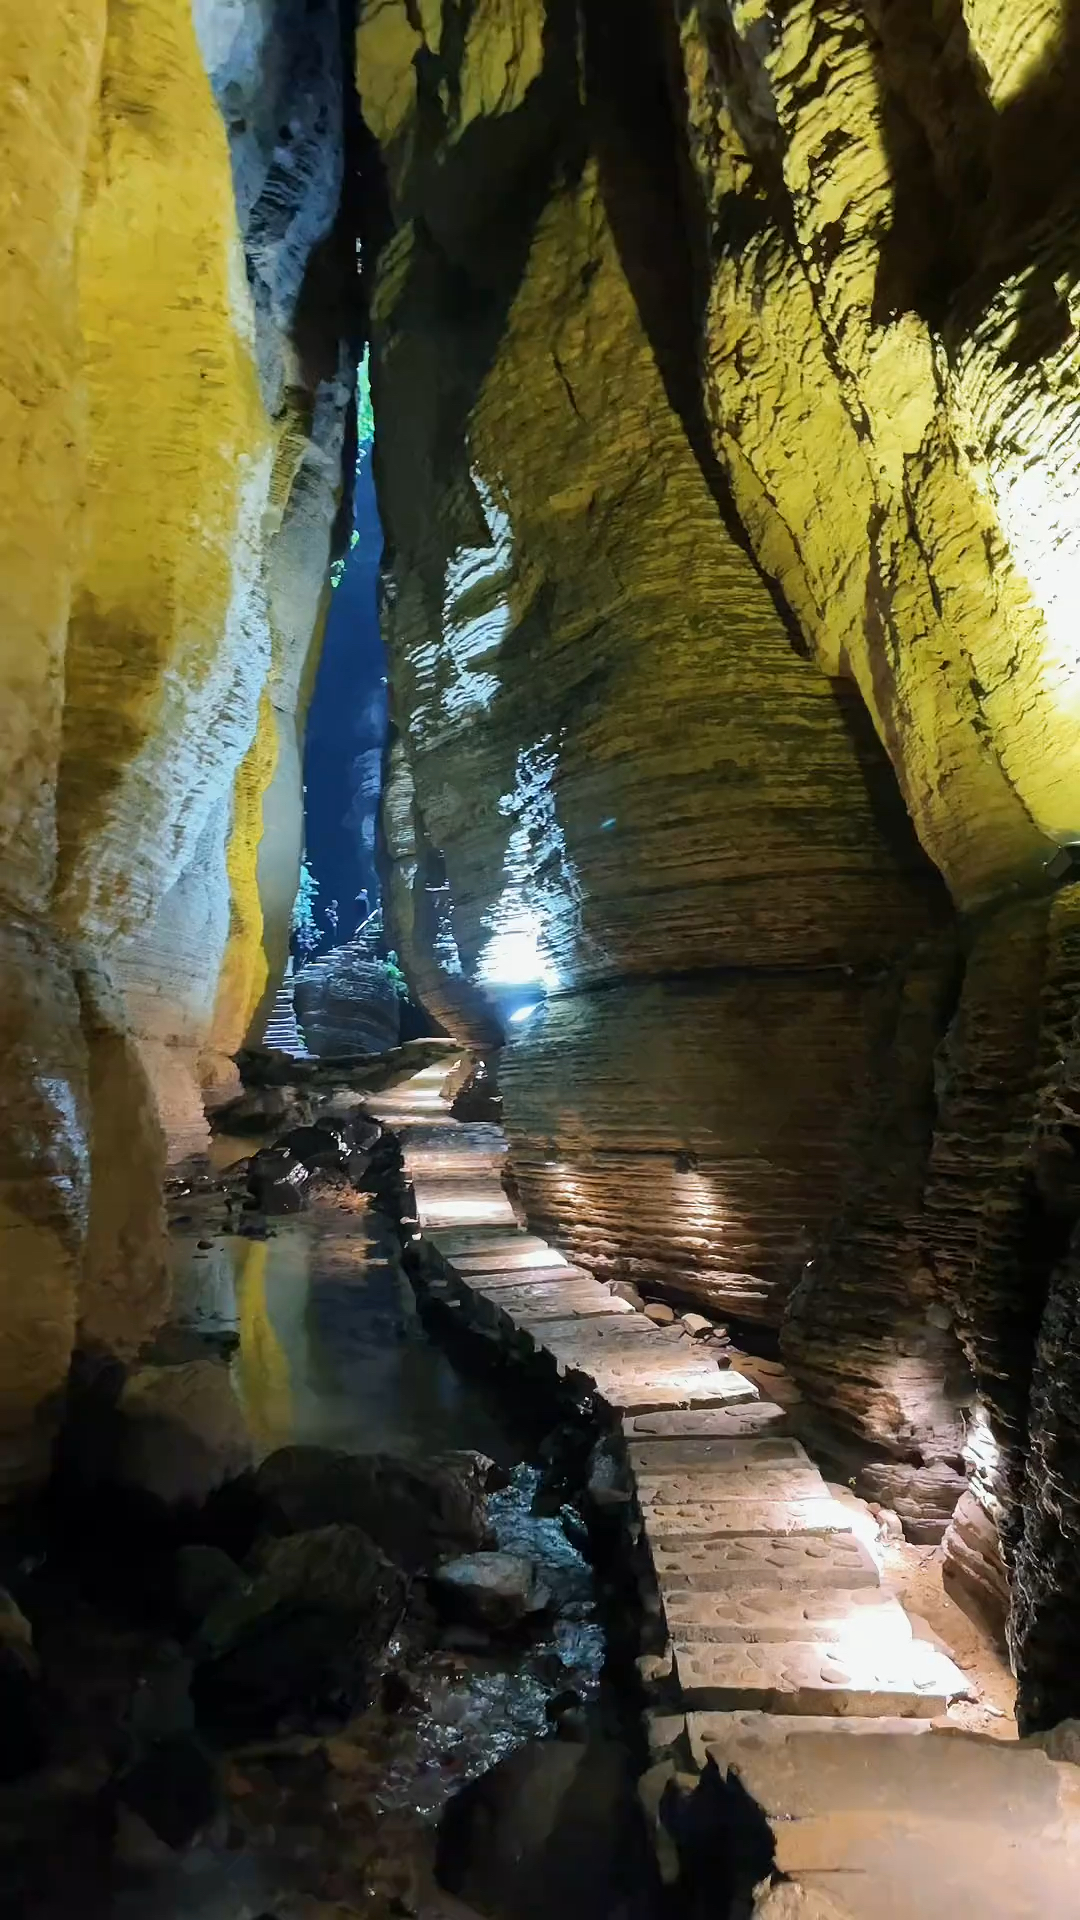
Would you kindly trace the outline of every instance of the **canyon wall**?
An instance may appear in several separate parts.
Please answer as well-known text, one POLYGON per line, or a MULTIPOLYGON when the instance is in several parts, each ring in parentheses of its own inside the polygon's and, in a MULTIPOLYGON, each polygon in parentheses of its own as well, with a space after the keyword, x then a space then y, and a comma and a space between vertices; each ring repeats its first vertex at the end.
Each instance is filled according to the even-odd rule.
POLYGON ((970 1472, 953 1564, 991 1600, 1003 1591, 998 1538, 1012 1579, 1011 1638, 1027 1722, 1077 1707, 1065 1652, 1080 1576, 1070 1357, 1075 1298, 1075 840, 1080 839, 1079 671, 1075 641, 1077 188, 1059 155, 1078 91, 1072 17, 1037 0, 852 5, 490 0, 467 7, 361 0, 356 64, 363 115, 383 155, 392 218, 372 305, 377 479, 388 550, 384 613, 393 695, 383 830, 389 896, 405 965, 433 1013, 498 1061, 515 1171, 530 1221, 585 1263, 774 1329, 806 1396, 861 1446, 882 1494, 938 1532, 970 1472))
POLYGON ((160 1189, 167 1149, 176 1157, 205 1143, 202 1091, 226 1077, 283 940, 300 845, 297 699, 324 591, 351 377, 343 318, 356 258, 336 231, 343 169, 342 31, 334 0, 65 0, 50 10, 4 0, 0 60, 4 75, 5 302, 0 389, 8 454, 0 484, 3 613, 0 625, 4 1067, 0 1083, 0 1491, 44 1471, 73 1345, 130 1354, 167 1309, 160 1189), (265 796, 281 786, 275 888, 258 869, 265 796))

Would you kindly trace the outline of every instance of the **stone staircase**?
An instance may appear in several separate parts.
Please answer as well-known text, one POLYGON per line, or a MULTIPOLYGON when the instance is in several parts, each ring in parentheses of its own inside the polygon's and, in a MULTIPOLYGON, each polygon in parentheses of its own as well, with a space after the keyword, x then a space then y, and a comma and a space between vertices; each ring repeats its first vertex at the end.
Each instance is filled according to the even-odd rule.
POLYGON ((293 994, 293 962, 290 956, 282 983, 276 994, 263 1032, 262 1045, 266 1048, 286 1053, 298 1059, 310 1058, 296 1018, 293 994))
POLYGON ((771 1820, 779 1867, 798 1876, 798 1889, 775 1888, 761 1912, 818 1920, 915 1920, 916 1915, 954 1916, 956 1899, 978 1897, 980 1913, 995 1916, 1054 1913, 1080 1862, 1080 1772, 1038 1753, 958 1733, 945 1718, 951 1700, 967 1691, 964 1676, 937 1645, 916 1636, 905 1610, 882 1586, 874 1525, 862 1504, 830 1490, 790 1427, 788 1414, 674 1328, 661 1328, 536 1236, 521 1229, 499 1177, 506 1144, 497 1127, 453 1123, 440 1094, 446 1068, 440 1064, 374 1100, 379 1116, 400 1138, 420 1230, 450 1288, 527 1354, 545 1354, 561 1377, 605 1402, 622 1437, 643 1566, 643 1587, 664 1651, 641 1662, 644 1674, 668 1695, 649 1715, 654 1784, 703 1767, 710 1755, 724 1771, 734 1767, 771 1820), (995 1780, 999 1803, 958 1860, 942 1782, 951 1778, 959 1795, 984 1776, 995 1780), (1022 1780, 1038 1864, 1020 1864, 1000 1825, 1022 1780), (898 1736, 936 1734, 929 1743, 898 1736))
POLYGON ((755 1385, 686 1338, 681 1327, 662 1328, 535 1236, 521 1230, 499 1176, 505 1144, 498 1129, 450 1121, 438 1091, 446 1074, 440 1065, 376 1100, 379 1117, 399 1134, 421 1233, 436 1251, 452 1284, 527 1346, 548 1356, 561 1376, 584 1381, 620 1420, 635 1502, 691 1741, 724 1735, 723 1714, 752 1711, 790 1716, 929 1721, 966 1689, 963 1675, 935 1645, 915 1638, 902 1607, 882 1591, 874 1554, 855 1529, 858 1507, 836 1499, 788 1425, 783 1408, 760 1400, 755 1385))

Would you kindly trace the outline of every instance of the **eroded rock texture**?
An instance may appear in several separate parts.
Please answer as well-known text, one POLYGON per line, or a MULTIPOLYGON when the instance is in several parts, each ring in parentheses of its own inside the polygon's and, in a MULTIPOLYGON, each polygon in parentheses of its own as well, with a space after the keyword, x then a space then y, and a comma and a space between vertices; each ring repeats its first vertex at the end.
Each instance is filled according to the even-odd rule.
POLYGON ((360 103, 385 163, 393 230, 380 256, 373 318, 379 497, 391 551, 385 606, 394 716, 382 828, 396 934, 415 988, 448 1029, 486 1052, 503 1039, 499 1078, 517 1178, 531 1221, 586 1263, 774 1325, 805 1393, 879 1456, 879 1481, 934 1537, 969 1473, 966 1551, 993 1604, 998 1530, 1015 1587, 1011 1631, 1025 1714, 1045 1719, 1066 1649, 1069 1596, 1080 1582, 1068 1377, 1076 1113, 1068 1089, 1074 996, 1070 855, 1080 810, 1070 579, 1075 532, 1076 182, 1059 158, 1077 87, 1072 29, 1045 5, 753 5, 657 0, 619 7, 497 0, 469 7, 363 0, 357 37, 360 103))
POLYGON ((5 301, 0 392, 8 456, 0 486, 3 615, 0 629, 4 1062, 0 1095, 0 1485, 41 1471, 74 1340, 131 1353, 165 1311, 159 1189, 166 1141, 179 1154, 205 1139, 200 1085, 218 1081, 261 996, 298 853, 297 696, 324 586, 350 380, 340 301, 303 305, 313 277, 333 258, 343 165, 341 31, 337 4, 247 0, 64 0, 52 9, 6 6, 2 41, 5 301), (275 844, 260 849, 266 788, 292 784, 275 844))

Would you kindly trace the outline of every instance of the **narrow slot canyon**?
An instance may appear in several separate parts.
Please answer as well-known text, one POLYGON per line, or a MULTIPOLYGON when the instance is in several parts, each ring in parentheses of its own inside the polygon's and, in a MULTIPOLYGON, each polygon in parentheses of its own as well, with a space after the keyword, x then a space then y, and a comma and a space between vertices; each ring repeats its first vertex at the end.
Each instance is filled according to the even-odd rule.
POLYGON ((1078 32, 1065 0, 53 0, 0 0, 6 302, 0 320, 0 680, 0 1912, 35 1920, 924 1920, 971 1902, 990 1920, 1072 1913, 1080 1858, 1080 663, 1074 581, 1080 562, 1078 32))

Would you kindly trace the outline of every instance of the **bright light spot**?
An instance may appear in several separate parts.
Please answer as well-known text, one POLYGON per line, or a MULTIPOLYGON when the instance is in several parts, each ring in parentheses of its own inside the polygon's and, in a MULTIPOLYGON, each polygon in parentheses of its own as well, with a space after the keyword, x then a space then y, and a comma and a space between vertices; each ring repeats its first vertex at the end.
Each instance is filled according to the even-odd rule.
POLYGON ((615 827, 616 823, 616 817, 612 816, 602 821, 601 825, 603 830, 609 830, 615 827))
POLYGON ((531 909, 522 909, 516 922, 503 926, 492 938, 484 949, 477 971, 477 979, 491 985, 517 986, 542 985, 548 989, 558 984, 558 975, 542 948, 542 928, 539 915, 531 909))
POLYGON ((540 1003, 536 1002, 519 1009, 509 1016, 511 1023, 516 1024, 523 1024, 536 1012, 540 1003))
POLYGON ((567 853, 564 833, 557 819, 554 788, 559 756, 550 734, 518 753, 514 790, 500 799, 500 812, 513 821, 504 856, 505 886, 483 921, 491 936, 479 959, 476 979, 492 985, 538 985, 550 992, 561 983, 554 955, 561 947, 580 940, 581 893, 575 868, 567 853))

